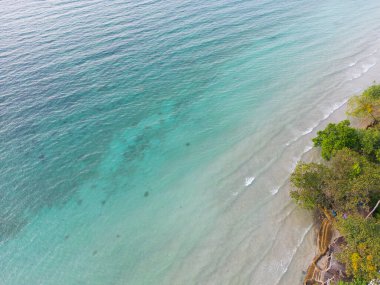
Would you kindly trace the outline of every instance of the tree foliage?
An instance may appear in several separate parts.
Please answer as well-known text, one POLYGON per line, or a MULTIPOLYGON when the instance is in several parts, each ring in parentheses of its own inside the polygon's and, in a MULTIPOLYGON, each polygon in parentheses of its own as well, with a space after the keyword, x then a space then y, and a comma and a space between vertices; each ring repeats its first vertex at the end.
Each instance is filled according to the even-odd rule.
POLYGON ((369 128, 371 129, 367 129, 358 131, 359 132, 360 144, 360 148, 361 152, 373 161, 375 161, 379 162, 380 160, 380 132, 379 130, 374 128, 369 128))
POLYGON ((337 283, 333 283, 336 285, 368 285, 368 282, 361 280, 357 279, 349 282, 340 281, 337 283))
POLYGON ((346 148, 337 152, 328 166, 315 163, 299 163, 291 176, 291 182, 294 187, 290 195, 300 206, 307 209, 326 208, 342 213, 346 212, 351 213, 368 209, 371 196, 376 196, 380 194, 380 166, 369 161, 358 153, 346 148))
POLYGON ((324 207, 328 202, 323 192, 326 182, 328 176, 330 175, 329 170, 326 166, 320 164, 314 163, 305 163, 301 162, 297 164, 295 170, 291 176, 291 182, 296 189, 290 192, 290 196, 295 200, 297 204, 306 209, 314 209, 320 207, 324 207))
POLYGON ((333 155, 339 150, 345 148, 349 148, 353 150, 360 150, 360 142, 359 135, 356 129, 350 127, 350 121, 346 120, 336 124, 331 123, 322 131, 318 131, 317 137, 313 139, 314 145, 315 146, 321 147, 321 154, 324 159, 330 160, 333 155))
POLYGON ((314 146, 321 147, 321 154, 324 159, 329 160, 340 150, 344 148, 348 148, 366 156, 371 161, 376 162, 380 162, 380 130, 376 128, 361 129, 360 130, 350 127, 350 122, 346 120, 336 124, 330 124, 323 130, 318 132, 317 137, 313 138, 314 146))
POLYGON ((349 149, 344 149, 337 152, 336 156, 332 159, 330 169, 332 174, 326 184, 325 194, 327 198, 331 203, 333 208, 337 211, 344 212, 354 212, 358 210, 367 210, 370 203, 370 196, 376 196, 380 191, 380 169, 379 165, 372 163, 365 157, 349 149))
POLYGON ((360 95, 351 97, 348 103, 348 107, 347 114, 353 117, 356 117, 362 119, 369 119, 372 123, 376 123, 379 121, 380 101, 380 85, 373 85, 367 89, 360 95))
POLYGON ((345 219, 340 218, 337 224, 340 231, 345 237, 347 244, 344 249, 339 255, 339 259, 346 264, 346 269, 348 274, 353 276, 358 279, 369 281, 373 279, 380 278, 380 224, 379 220, 372 218, 366 220, 362 217, 357 215, 353 215, 345 219))
POLYGON ((380 99, 380 85, 378 84, 373 84, 373 85, 367 88, 362 94, 362 96, 367 97, 374 99, 380 99))

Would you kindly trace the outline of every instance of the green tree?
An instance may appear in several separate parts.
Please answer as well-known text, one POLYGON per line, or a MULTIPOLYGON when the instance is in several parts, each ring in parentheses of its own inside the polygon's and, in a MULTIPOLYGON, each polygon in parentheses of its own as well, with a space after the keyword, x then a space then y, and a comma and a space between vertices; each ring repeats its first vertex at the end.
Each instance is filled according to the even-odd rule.
POLYGON ((364 154, 373 161, 380 161, 380 132, 378 129, 372 128, 368 128, 370 129, 361 130, 359 131, 360 143, 361 147, 360 148, 362 153, 364 154))
POLYGON ((323 131, 318 131, 317 136, 313 140, 315 146, 321 147, 321 154, 324 159, 329 160, 334 156, 337 151, 345 148, 349 148, 356 151, 360 150, 360 144, 359 135, 356 129, 350 127, 350 123, 347 119, 337 124, 330 123, 323 131))
POLYGON ((355 213, 368 211, 369 207, 374 200, 380 195, 380 166, 369 161, 365 157, 354 151, 346 148, 338 151, 327 166, 320 164, 299 162, 290 178, 293 188, 290 192, 290 196, 302 207, 308 209, 324 208, 328 209, 332 209, 339 213, 355 213))
POLYGON ((325 196, 323 191, 326 185, 325 181, 330 174, 329 169, 325 166, 320 164, 314 163, 309 163, 299 162, 296 167, 290 178, 291 182, 295 189, 290 192, 290 196, 295 200, 297 204, 306 209, 322 208, 328 206, 328 201, 325 196))
POLYGON ((347 273, 357 279, 363 280, 368 282, 373 279, 380 278, 380 222, 373 218, 367 219, 363 219, 363 217, 358 215, 353 215, 345 219, 339 218, 337 224, 339 230, 344 237, 347 243, 338 257, 346 266, 347 273))
POLYGON ((324 182, 325 187, 322 191, 334 210, 338 212, 356 212, 359 210, 358 206, 361 205, 361 209, 366 208, 369 202, 370 191, 376 191, 376 187, 380 186, 380 174, 379 167, 370 162, 358 153, 346 148, 338 151, 331 161, 330 168, 330 174, 324 182))
POLYGON ((369 97, 375 99, 380 99, 380 85, 378 84, 373 84, 373 85, 367 88, 362 94, 364 96, 369 97))
POLYGON ((351 97, 348 102, 348 107, 347 114, 353 117, 356 117, 362 119, 369 119, 373 125, 379 122, 380 100, 380 85, 373 85, 367 89, 360 95, 351 97))
POLYGON ((368 282, 361 280, 357 279, 349 282, 340 281, 337 283, 333 283, 336 285, 368 285, 368 282))

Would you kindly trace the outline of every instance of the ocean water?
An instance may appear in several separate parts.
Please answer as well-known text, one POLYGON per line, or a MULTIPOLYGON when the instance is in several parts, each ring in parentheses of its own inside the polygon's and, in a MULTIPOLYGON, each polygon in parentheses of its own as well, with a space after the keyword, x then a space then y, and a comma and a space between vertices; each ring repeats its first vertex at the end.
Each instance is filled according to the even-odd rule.
POLYGON ((17 285, 232 284, 274 285, 301 284, 303 271, 314 254, 312 220, 309 213, 298 210, 288 197, 288 177, 298 159, 312 155, 310 138, 328 122, 342 117, 345 100, 379 78, 380 40, 380 1, 226 0, 219 1, 107 0, 1 0, 0 8, 0 285, 17 285))

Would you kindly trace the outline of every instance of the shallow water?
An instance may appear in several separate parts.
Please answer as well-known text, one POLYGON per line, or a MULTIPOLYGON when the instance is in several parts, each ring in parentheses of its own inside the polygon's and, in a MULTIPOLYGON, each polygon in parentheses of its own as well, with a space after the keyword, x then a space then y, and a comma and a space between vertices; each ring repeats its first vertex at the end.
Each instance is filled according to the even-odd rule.
POLYGON ((29 0, 13 1, 3 0, 0 7, 0 135, 0 220, 0 284, 74 284, 301 284, 302 272, 313 254, 313 237, 310 215, 298 209, 289 201, 287 179, 297 160, 311 148, 310 138, 329 121, 337 119, 348 97, 360 91, 378 77, 380 10, 378 1, 357 2, 311 1, 147 1, 29 0))

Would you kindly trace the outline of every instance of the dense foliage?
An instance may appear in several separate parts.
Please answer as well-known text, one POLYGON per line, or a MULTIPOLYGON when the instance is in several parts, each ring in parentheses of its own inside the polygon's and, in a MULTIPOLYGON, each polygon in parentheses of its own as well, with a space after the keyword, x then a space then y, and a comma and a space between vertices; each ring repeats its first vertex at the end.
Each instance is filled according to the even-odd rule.
POLYGON ((352 215, 346 219, 340 219, 337 224, 340 232, 344 235, 347 243, 347 245, 340 255, 341 260, 346 264, 347 273, 363 280, 367 280, 368 281, 380 276, 378 272, 380 263, 380 221, 374 218, 364 219, 360 216, 356 216, 352 215))
POLYGON ((321 154, 324 159, 329 160, 337 151, 342 149, 346 147, 355 150, 360 150, 360 145, 359 134, 355 129, 350 127, 350 121, 346 120, 336 124, 329 124, 326 129, 317 133, 317 137, 313 139, 314 145, 315 146, 321 147, 321 154))
POLYGON ((357 129, 350 127, 350 122, 346 120, 336 124, 330 123, 324 130, 318 131, 317 136, 313 140, 314 146, 321 147, 321 154, 324 159, 329 160, 341 149, 348 148, 361 154, 368 158, 370 160, 376 162, 380 162, 380 131, 377 125, 371 128, 363 129, 357 129))
POLYGON ((337 285, 365 285, 369 284, 365 281, 356 279, 357 280, 350 281, 352 282, 347 282, 341 281, 337 283, 334 284, 337 285))
POLYGON ((291 197, 302 207, 307 209, 326 208, 342 213, 355 213, 362 210, 368 210, 368 207, 372 205, 371 197, 377 197, 380 193, 380 166, 370 161, 365 157, 355 152, 346 148, 339 150, 328 165, 312 163, 307 164, 302 162, 297 165, 295 170, 291 176, 291 182, 296 188, 290 192, 291 197))
POLYGON ((291 197, 302 207, 306 209, 312 209, 324 207, 326 203, 328 203, 326 196, 323 191, 324 191, 327 178, 330 176, 330 169, 323 165, 315 163, 308 163, 299 162, 296 167, 295 170, 291 176, 291 182, 297 189, 290 192, 291 197))
POLYGON ((361 118, 367 117, 371 119, 369 127, 365 129, 356 129, 351 127, 348 119, 337 124, 329 124, 324 130, 317 133, 317 137, 313 139, 314 145, 321 148, 321 155, 325 159, 325 163, 309 163, 299 162, 291 176, 291 181, 293 188, 290 193, 291 197, 303 208, 333 213, 335 226, 345 238, 345 243, 339 255, 340 261, 345 265, 348 276, 351 276, 353 281, 348 283, 341 282, 340 284, 353 285, 368 284, 371 280, 380 279, 380 207, 375 211, 375 206, 380 199, 380 132, 379 128, 380 110, 380 85, 374 85, 364 91, 362 95, 357 96, 350 100, 349 109, 349 115, 361 118))
POLYGON ((357 130, 358 134, 359 134, 360 144, 360 151, 366 156, 373 161, 375 161, 379 162, 380 160, 380 131, 376 128, 369 128, 371 129, 361 130, 357 130))
POLYGON ((380 85, 373 85, 367 89, 359 96, 354 96, 349 100, 348 105, 348 115, 362 119, 367 120, 372 123, 377 123, 380 118, 380 85))
POLYGON ((378 84, 374 84, 365 90, 362 94, 363 97, 369 97, 375 99, 380 99, 380 85, 378 84))

